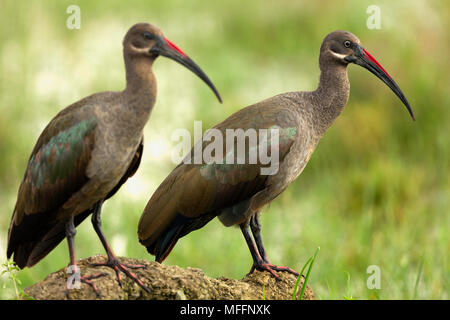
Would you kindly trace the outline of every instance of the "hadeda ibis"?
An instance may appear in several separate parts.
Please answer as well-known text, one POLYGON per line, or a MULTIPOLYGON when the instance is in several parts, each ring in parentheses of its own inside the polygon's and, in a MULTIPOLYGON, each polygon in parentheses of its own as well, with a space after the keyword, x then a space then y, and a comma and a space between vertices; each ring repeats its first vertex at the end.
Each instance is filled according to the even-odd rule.
MULTIPOLYGON (((92 213, 92 224, 106 251, 108 258, 104 264, 114 269, 120 285, 121 283, 120 270, 146 290, 144 285, 129 269, 143 266, 123 265, 114 254, 102 230, 100 215, 103 202, 114 195, 118 190, 137 170, 143 153, 143 129, 148 120, 156 99, 157 89, 156 79, 152 71, 152 64, 158 56, 164 56, 181 64, 201 78, 213 91, 221 102, 220 95, 205 73, 182 51, 174 44, 166 38, 158 27, 147 23, 140 23, 130 27, 123 40, 123 51, 126 73, 126 88, 119 92, 102 92, 91 95, 65 108, 54 117, 41 134, 30 156, 23 180, 19 188, 17 200, 9 228, 7 254, 8 258, 14 255, 14 260, 20 268, 31 267, 41 260, 65 238, 67 238, 70 256, 70 265, 76 267, 74 240, 77 226, 92 213)), ((81 276, 81 281, 90 285, 97 291, 91 280, 101 275, 81 276)))
MULTIPOLYGON (((216 216, 226 226, 239 225, 254 260, 250 272, 256 269, 268 271, 278 278, 276 271, 286 271, 296 274, 292 269, 285 267, 278 267, 270 263, 261 237, 260 214, 263 207, 280 195, 301 173, 322 136, 341 112, 348 101, 350 86, 347 74, 347 66, 351 63, 357 64, 367 69, 383 81, 398 96, 414 119, 413 113, 403 93, 393 79, 381 65, 362 47, 358 38, 350 32, 336 31, 326 35, 320 49, 319 63, 321 72, 318 88, 310 92, 293 92, 283 93, 242 109, 214 127, 225 136, 227 129, 258 129, 279 128, 279 170, 274 174, 261 174, 261 169, 264 165, 260 163, 252 164, 227 163, 223 158, 216 162, 196 164, 184 161, 177 166, 156 190, 147 204, 139 222, 138 231, 139 240, 147 249, 150 254, 156 255, 156 261, 162 262, 171 251, 178 239, 203 226, 216 216)), ((208 138, 200 142, 204 148, 215 140, 208 138)), ((228 145, 221 154, 227 155, 228 145)), ((246 144, 246 152, 253 146, 246 144)), ((237 138, 231 147, 236 148, 237 138)))

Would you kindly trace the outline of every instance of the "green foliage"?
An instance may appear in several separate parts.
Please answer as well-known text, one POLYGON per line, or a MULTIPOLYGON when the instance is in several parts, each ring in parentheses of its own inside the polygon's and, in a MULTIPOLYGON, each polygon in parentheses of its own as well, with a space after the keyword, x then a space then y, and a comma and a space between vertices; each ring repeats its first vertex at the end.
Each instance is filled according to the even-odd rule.
MULTIPOLYGON (((4 269, 0 272, 0 276, 4 276, 5 275, 9 279, 13 286, 14 287, 15 297, 18 300, 28 299, 31 297, 29 297, 25 294, 23 290, 19 291, 19 287, 22 283, 18 276, 17 272, 21 269, 12 261, 8 260, 0 266, 4 269)), ((3 289, 5 289, 7 285, 5 282, 3 285, 3 289)))
MULTIPOLYGON (((67 8, 74 1, 22 1, 4 0, 0 12, 0 255, 0 263, 5 262, 7 232, 19 186, 33 147, 40 133, 53 116, 64 107, 94 92, 124 89, 125 81, 121 43, 125 31, 135 22, 148 21, 160 26, 166 35, 200 65, 217 86, 224 100, 221 106, 207 87, 193 75, 178 65, 162 57, 155 62, 154 69, 158 82, 158 98, 145 132, 144 156, 139 171, 104 207, 103 224, 106 235, 119 255, 152 259, 138 242, 136 234, 139 217, 154 190, 174 167, 170 154, 175 145, 170 139, 172 131, 179 128, 193 129, 193 120, 203 120, 203 131, 241 108, 282 92, 315 89, 319 75, 318 54, 323 36, 335 29, 346 29, 357 35, 366 49, 385 67, 402 89, 416 114, 416 121, 412 122, 400 102, 390 90, 366 70, 354 65, 347 67, 352 88, 348 105, 320 143, 300 177, 262 213, 263 236, 271 262, 298 270, 313 247, 321 246, 320 258, 308 280, 319 298, 340 299, 344 296, 362 299, 449 299, 449 268, 450 148, 448 130, 450 119, 450 66, 445 55, 450 49, 450 3, 446 1, 348 1, 340 3, 317 1, 258 1, 145 0, 75 1, 81 7, 81 30, 66 29, 67 8), (366 267, 373 264, 380 266, 382 280, 380 291, 366 288, 366 267), (377 4, 381 10, 381 30, 370 30, 366 28, 367 6, 377 4), (344 270, 351 274, 351 283, 345 275, 344 270)), ((202 229, 182 238, 164 263, 201 268, 210 276, 242 277, 251 265, 251 257, 239 231, 224 227, 216 219, 202 229)), ((24 288, 68 264, 67 245, 64 241, 39 264, 16 274, 24 288)), ((78 258, 105 253, 88 219, 80 226, 75 240, 78 258)), ((0 298, 14 298, 13 290, 0 290, 0 298)), ((0 277, 0 285, 12 283, 7 277, 0 277)))

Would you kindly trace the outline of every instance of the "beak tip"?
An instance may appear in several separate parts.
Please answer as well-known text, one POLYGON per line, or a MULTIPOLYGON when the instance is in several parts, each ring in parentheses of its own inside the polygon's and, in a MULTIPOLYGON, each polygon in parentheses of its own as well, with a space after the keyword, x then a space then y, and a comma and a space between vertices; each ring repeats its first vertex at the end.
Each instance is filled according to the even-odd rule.
POLYGON ((415 118, 415 116, 412 109, 409 104, 409 103, 406 105, 409 113, 413 121, 417 120, 415 118))
POLYGON ((211 87, 214 93, 214 94, 218 100, 219 102, 220 103, 221 103, 222 105, 223 101, 219 93, 213 84, 211 82, 212 87, 211 87))

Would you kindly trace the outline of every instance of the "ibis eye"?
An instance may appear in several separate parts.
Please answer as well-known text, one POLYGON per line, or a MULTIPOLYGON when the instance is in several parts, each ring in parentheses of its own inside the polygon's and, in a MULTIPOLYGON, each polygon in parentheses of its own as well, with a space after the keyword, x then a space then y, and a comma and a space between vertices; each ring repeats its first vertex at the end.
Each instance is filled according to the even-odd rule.
POLYGON ((351 43, 349 40, 345 40, 347 41, 344 41, 344 46, 348 48, 350 47, 351 43))
POLYGON ((143 35, 144 38, 148 40, 149 40, 153 39, 153 35, 152 34, 148 32, 144 32, 143 35))

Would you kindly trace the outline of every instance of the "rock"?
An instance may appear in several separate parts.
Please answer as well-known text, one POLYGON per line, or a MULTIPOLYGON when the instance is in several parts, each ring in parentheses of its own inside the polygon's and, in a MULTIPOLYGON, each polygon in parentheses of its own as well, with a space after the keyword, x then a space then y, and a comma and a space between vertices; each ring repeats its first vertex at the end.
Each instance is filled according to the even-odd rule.
MULTIPOLYGON (((149 294, 122 273, 122 289, 118 283, 115 272, 110 268, 101 266, 94 267, 90 264, 106 261, 106 256, 100 255, 77 261, 82 275, 106 273, 105 276, 92 280, 97 287, 102 299, 115 300, 113 299, 124 300, 149 299, 166 300, 176 299, 181 300, 190 299, 235 300, 239 299, 246 300, 263 299, 263 285, 265 292, 266 300, 291 300, 296 280, 296 276, 283 272, 278 272, 282 280, 277 280, 267 272, 261 272, 257 271, 241 280, 232 279, 221 277, 214 279, 205 275, 202 270, 195 268, 183 268, 176 266, 169 266, 155 262, 126 258, 120 258, 121 263, 142 264, 147 268, 132 270, 150 290, 149 294)), ((39 300, 66 299, 98 299, 91 286, 82 283, 79 289, 72 289, 66 294, 66 281, 70 275, 66 273, 67 267, 51 274, 44 280, 25 289, 25 293, 32 298, 39 300)), ((311 288, 307 286, 303 299, 308 300, 314 299, 314 294, 311 288)), ((303 276, 300 281, 298 294, 303 283, 303 276)))

